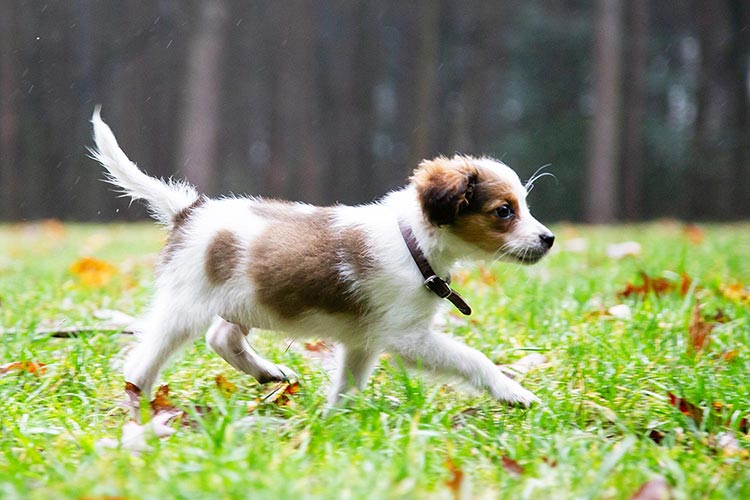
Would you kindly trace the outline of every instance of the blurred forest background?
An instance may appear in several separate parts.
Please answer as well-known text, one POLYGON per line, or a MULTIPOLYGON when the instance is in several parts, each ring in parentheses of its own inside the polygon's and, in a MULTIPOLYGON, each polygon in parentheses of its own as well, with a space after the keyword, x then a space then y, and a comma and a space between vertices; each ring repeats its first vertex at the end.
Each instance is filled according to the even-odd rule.
POLYGON ((542 164, 558 178, 540 180, 530 202, 540 219, 603 222, 673 217, 704 220, 750 218, 750 105, 748 75, 750 51, 750 2, 746 0, 455 0, 283 0, 30 1, 0 0, 0 219, 127 220, 144 216, 144 210, 123 210, 128 202, 116 199, 84 147, 91 144, 89 118, 97 102, 127 154, 151 175, 186 177, 206 193, 252 193, 320 203, 362 203, 402 184, 420 159, 455 152, 486 154, 502 159, 527 179, 542 164))

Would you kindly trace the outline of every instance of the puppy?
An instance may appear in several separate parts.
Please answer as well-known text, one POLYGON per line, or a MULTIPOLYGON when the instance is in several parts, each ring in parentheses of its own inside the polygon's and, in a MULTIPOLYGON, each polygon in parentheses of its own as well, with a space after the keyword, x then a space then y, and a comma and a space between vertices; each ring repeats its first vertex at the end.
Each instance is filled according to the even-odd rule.
POLYGON ((157 267, 156 290, 149 310, 139 321, 140 340, 125 363, 124 378, 148 395, 162 366, 179 347, 207 333, 207 344, 235 368, 254 377, 261 383, 286 380, 296 375, 289 368, 270 362, 254 352, 245 338, 251 328, 274 330, 292 337, 326 337, 339 343, 339 365, 328 396, 328 405, 335 405, 348 390, 363 389, 382 352, 393 353, 406 364, 460 378, 499 401, 528 406, 539 399, 505 374, 485 355, 430 327, 442 299, 448 299, 466 315, 471 310, 444 278, 459 259, 496 259, 525 264, 537 262, 550 250, 555 236, 531 215, 525 201, 527 189, 509 167, 493 159, 464 156, 442 157, 420 163, 406 186, 369 205, 321 207, 252 197, 208 199, 184 182, 158 180, 143 173, 127 157, 96 109, 92 118, 95 146, 91 156, 106 168, 109 181, 131 198, 144 200, 153 216, 170 230, 157 267))

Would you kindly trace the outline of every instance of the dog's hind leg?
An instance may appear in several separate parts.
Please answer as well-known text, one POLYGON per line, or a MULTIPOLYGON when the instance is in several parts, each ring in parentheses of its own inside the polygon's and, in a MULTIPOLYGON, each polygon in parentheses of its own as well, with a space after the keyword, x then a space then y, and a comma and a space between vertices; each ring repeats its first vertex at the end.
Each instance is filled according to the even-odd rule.
POLYGON ((232 366, 238 370, 251 375, 261 384, 276 381, 286 381, 297 378, 296 372, 283 365, 277 365, 256 354, 246 339, 248 332, 247 328, 237 324, 231 323, 221 318, 217 318, 210 327, 206 335, 207 345, 232 366))

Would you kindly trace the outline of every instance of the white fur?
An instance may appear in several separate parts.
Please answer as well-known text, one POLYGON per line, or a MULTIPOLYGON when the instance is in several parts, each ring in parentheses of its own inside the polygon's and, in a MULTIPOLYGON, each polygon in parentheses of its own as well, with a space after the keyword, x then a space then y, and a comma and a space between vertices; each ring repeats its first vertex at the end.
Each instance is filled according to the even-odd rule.
MULTIPOLYGON (((220 229, 229 229, 246 249, 270 223, 249 210, 249 205, 265 202, 252 198, 211 199, 195 210, 182 228, 185 243, 159 271, 154 299, 150 309, 141 322, 142 338, 126 364, 125 378, 148 393, 166 359, 182 345, 205 334, 211 347, 234 367, 261 380, 290 378, 295 374, 288 368, 271 363, 252 351, 245 337, 249 328, 271 329, 293 337, 329 337, 340 343, 338 372, 330 390, 329 403, 333 405, 350 389, 364 387, 380 355, 385 352, 394 353, 407 364, 435 372, 457 376, 501 401, 529 405, 539 399, 506 376, 483 354, 444 334, 432 331, 431 324, 437 308, 445 303, 423 287, 423 280, 400 234, 397 221, 401 218, 410 225, 425 255, 439 275, 446 276, 459 259, 497 257, 505 255, 488 255, 472 245, 429 223, 422 212, 415 187, 411 185, 387 195, 377 203, 357 207, 335 206, 335 225, 341 229, 353 226, 366 233, 370 253, 377 261, 379 270, 356 282, 354 292, 367 302, 369 311, 365 318, 311 311, 292 320, 281 317, 256 301, 252 282, 243 271, 219 286, 208 283, 204 268, 207 247, 220 229)), ((97 109, 92 120, 96 145, 92 155, 110 171, 111 181, 121 187, 126 194, 146 201, 158 219, 165 222, 197 199, 196 191, 184 184, 167 183, 145 176, 121 151, 111 131, 101 119, 97 109)), ((496 170, 499 179, 511 185, 519 201, 523 220, 508 251, 517 253, 538 240, 541 233, 547 230, 530 215, 524 201, 526 191, 515 173, 503 164, 482 158, 482 166, 496 170)), ((276 205, 277 209, 308 214, 314 207, 302 204, 276 205)), ((250 269, 250 252, 244 251, 238 268, 250 269)), ((342 262, 338 271, 345 276, 353 271, 342 262)))

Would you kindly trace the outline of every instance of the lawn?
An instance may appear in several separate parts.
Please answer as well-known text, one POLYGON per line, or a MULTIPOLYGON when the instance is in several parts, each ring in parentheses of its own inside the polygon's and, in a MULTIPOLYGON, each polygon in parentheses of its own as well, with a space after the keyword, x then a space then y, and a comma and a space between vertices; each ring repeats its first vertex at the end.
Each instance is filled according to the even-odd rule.
POLYGON ((168 439, 147 438, 148 450, 137 452, 124 445, 103 446, 120 437, 129 415, 122 407, 122 352, 133 336, 98 329, 94 311, 105 309, 136 315, 145 309, 153 283, 153 261, 165 235, 153 225, 66 225, 52 221, 0 227, 0 365, 0 498, 162 499, 167 498, 532 498, 632 498, 645 483, 677 498, 750 498, 750 443, 747 420, 750 404, 750 225, 684 226, 676 222, 603 228, 557 226, 557 250, 533 268, 502 264, 472 267, 455 275, 456 287, 476 311, 467 321, 446 310, 447 331, 484 352, 498 364, 512 364, 531 354, 537 355, 521 382, 544 402, 528 410, 509 408, 459 387, 437 383, 404 371, 395 358, 384 359, 365 392, 353 396, 346 408, 321 418, 328 381, 325 344, 290 343, 270 333, 259 333, 251 342, 268 358, 291 367, 302 376, 299 393, 263 400, 271 389, 234 370, 200 341, 188 349, 162 373, 173 403, 188 412, 168 439), (608 256, 608 245, 628 241, 641 243, 622 259, 608 256), (88 255, 110 264, 87 274, 73 265, 88 255), (75 338, 55 338, 49 333, 64 327, 81 328, 75 338), (694 333, 711 329, 705 342, 690 337, 694 333))

